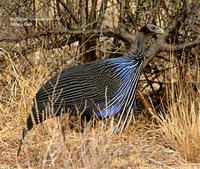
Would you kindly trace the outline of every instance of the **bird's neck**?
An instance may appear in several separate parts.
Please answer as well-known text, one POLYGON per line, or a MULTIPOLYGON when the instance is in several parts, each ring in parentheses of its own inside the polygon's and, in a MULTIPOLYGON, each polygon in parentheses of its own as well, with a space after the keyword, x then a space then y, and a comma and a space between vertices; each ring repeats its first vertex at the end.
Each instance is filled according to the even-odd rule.
POLYGON ((134 56, 132 57, 142 56, 144 54, 146 42, 148 41, 148 37, 144 35, 144 34, 140 32, 140 34, 139 32, 136 38, 136 42, 132 49, 130 51, 130 55, 134 56))

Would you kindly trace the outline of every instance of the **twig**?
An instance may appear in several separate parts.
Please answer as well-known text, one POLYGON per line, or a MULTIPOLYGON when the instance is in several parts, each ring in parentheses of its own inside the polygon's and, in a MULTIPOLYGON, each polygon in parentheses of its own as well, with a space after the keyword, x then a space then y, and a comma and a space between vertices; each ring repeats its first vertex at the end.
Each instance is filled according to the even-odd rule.
POLYGON ((79 19, 75 16, 71 10, 66 4, 66 3, 61 0, 58 0, 59 3, 62 4, 62 5, 72 18, 75 22, 77 24, 79 24, 79 19))
POLYGON ((199 34, 200 34, 200 31, 194 28, 193 19, 195 18, 195 14, 196 16, 197 14, 198 9, 199 11, 200 5, 199 3, 194 4, 192 7, 193 8, 191 11, 191 6, 189 4, 188 0, 185 0, 186 4, 185 2, 186 6, 186 10, 185 8, 187 15, 188 25, 191 29, 193 31, 199 34))
POLYGON ((141 91, 138 90, 138 94, 141 101, 143 105, 148 112, 155 120, 157 124, 160 124, 161 123, 161 119, 157 116, 159 115, 156 115, 155 111, 153 109, 145 98, 141 91))
POLYGON ((200 37, 196 38, 198 39, 191 41, 193 42, 189 42, 182 44, 176 44, 172 45, 170 44, 164 43, 161 48, 162 51, 176 51, 183 50, 183 49, 192 47, 200 44, 200 37))
POLYGON ((175 169, 175 168, 167 165, 161 162, 155 160, 147 157, 146 159, 148 159, 150 161, 163 167, 165 167, 169 169, 175 169))
POLYGON ((103 21, 106 9, 107 9, 108 0, 102 0, 102 1, 99 13, 98 17, 97 21, 98 19, 98 27, 99 29, 103 21))

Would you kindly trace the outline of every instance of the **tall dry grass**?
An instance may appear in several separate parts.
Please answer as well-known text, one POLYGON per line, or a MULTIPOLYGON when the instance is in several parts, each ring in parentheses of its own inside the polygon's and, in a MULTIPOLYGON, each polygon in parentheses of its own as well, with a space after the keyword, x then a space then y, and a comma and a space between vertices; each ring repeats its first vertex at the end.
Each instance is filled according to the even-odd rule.
POLYGON ((181 70, 176 68, 177 69, 173 69, 169 72, 171 75, 171 82, 167 89, 167 113, 162 118, 160 129, 164 143, 167 146, 179 153, 180 157, 187 161, 198 163, 200 162, 200 79, 200 71, 198 57, 197 57, 193 65, 191 65, 182 61, 181 63, 186 65, 181 70))
MULTIPOLYGON (((41 63, 33 64, 35 66, 30 66, 24 58, 14 60, 7 51, 2 51, 0 55, 6 59, 6 67, 1 71, 0 112, 0 168, 86 168, 84 169, 108 168, 198 168, 199 158, 199 142, 200 138, 199 125, 200 121, 199 116, 200 107, 199 78, 200 72, 198 66, 187 67, 187 76, 188 80, 183 82, 180 69, 172 69, 171 72, 165 72, 169 75, 176 75, 178 76, 169 78, 170 84, 166 91, 166 96, 162 103, 165 104, 165 113, 159 116, 160 120, 160 124, 156 124, 141 114, 136 120, 132 122, 128 128, 121 135, 112 134, 108 124, 106 128, 102 122, 97 122, 94 128, 92 122, 87 124, 83 132, 78 131, 80 125, 80 121, 75 121, 66 115, 59 118, 50 119, 40 125, 36 126, 28 135, 23 144, 21 153, 18 159, 16 157, 21 131, 24 126, 25 121, 31 110, 32 102, 34 96, 40 85, 48 79, 54 73, 58 70, 54 60, 59 60, 59 56, 54 53, 47 53, 38 51, 35 55, 39 58, 41 63), (61 123, 64 123, 64 137, 63 139, 61 123), (71 123, 76 125, 71 130, 71 123)), ((61 68, 65 65, 59 65, 61 68)))

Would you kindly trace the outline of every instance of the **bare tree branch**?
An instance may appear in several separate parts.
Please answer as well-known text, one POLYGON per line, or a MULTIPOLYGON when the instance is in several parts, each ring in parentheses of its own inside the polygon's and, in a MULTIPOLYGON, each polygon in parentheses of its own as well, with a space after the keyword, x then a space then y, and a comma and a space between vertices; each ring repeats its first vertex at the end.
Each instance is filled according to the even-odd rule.
POLYGON ((5 37, 0 37, 0 42, 19 42, 23 40, 26 40, 32 38, 38 38, 43 36, 58 35, 65 35, 63 34, 70 35, 79 35, 84 33, 86 35, 90 36, 91 34, 102 35, 109 37, 115 37, 126 42, 131 44, 132 43, 135 41, 135 36, 127 32, 123 32, 123 34, 120 30, 113 28, 105 28, 103 29, 98 30, 94 29, 88 30, 84 32, 81 30, 72 30, 74 31, 69 30, 53 31, 45 31, 37 33, 30 35, 28 35, 24 37, 19 36, 5 37))
POLYGON ((200 44, 200 38, 198 37, 197 39, 191 42, 188 42, 184 44, 176 44, 172 45, 165 43, 163 46, 162 44, 161 50, 164 51, 176 51, 183 50, 183 49, 192 47, 196 46, 200 44))
POLYGON ((200 3, 196 3, 196 4, 189 5, 189 1, 188 0, 184 0, 186 1, 186 10, 185 8, 187 15, 188 25, 191 29, 193 31, 199 34, 200 34, 200 30, 196 29, 194 26, 194 25, 193 21, 196 16, 197 14, 198 16, 198 12, 196 11, 198 11, 200 7, 200 3))
POLYGON ((185 13, 184 11, 181 16, 178 17, 173 19, 173 20, 168 26, 165 31, 165 32, 166 33, 158 38, 157 39, 155 43, 151 45, 147 52, 147 58, 148 58, 145 62, 143 67, 145 68, 148 64, 159 52, 164 51, 174 51, 183 50, 181 49, 192 47, 200 44, 200 37, 198 36, 199 37, 195 40, 191 42, 189 42, 182 44, 176 44, 174 45, 166 43, 166 39, 172 31, 176 28, 177 28, 179 23, 184 21, 186 19, 187 15, 186 11, 185 13))
POLYGON ((150 46, 150 47, 147 52, 147 59, 144 64, 143 67, 145 68, 149 63, 163 48, 163 47, 166 43, 165 41, 167 37, 168 37, 170 32, 174 30, 174 29, 178 27, 179 22, 183 21, 184 19, 185 21, 186 15, 182 15, 182 16, 175 18, 173 20, 168 26, 165 30, 165 34, 157 38, 156 42, 150 46))
POLYGON ((96 12, 97 4, 97 0, 93 0, 92 3, 92 7, 90 13, 89 19, 89 23, 94 23, 96 19, 96 12))
POLYGON ((108 0, 102 0, 102 1, 99 14, 98 17, 98 29, 100 27, 103 21, 103 20, 105 13, 105 12, 107 8, 108 0))
POLYGON ((79 23, 79 19, 75 16, 71 10, 66 4, 66 3, 61 0, 58 0, 59 3, 62 4, 62 5, 69 14, 73 19, 77 25, 79 23))

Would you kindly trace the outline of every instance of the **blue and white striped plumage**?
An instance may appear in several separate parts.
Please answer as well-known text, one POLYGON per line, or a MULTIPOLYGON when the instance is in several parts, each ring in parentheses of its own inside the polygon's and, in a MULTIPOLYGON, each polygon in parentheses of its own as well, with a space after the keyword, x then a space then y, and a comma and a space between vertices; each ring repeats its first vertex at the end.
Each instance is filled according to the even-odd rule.
POLYGON ((58 75, 54 77, 50 80, 40 89, 36 95, 36 101, 40 111, 44 109, 50 97, 54 95, 56 99, 53 103, 54 106, 57 107, 62 103, 66 108, 76 106, 82 111, 81 109, 85 108, 85 114, 89 114, 93 111, 95 111, 98 117, 106 117, 122 112, 123 115, 126 109, 131 105, 134 100, 136 88, 138 82, 143 61, 143 57, 127 56, 123 56, 123 57, 111 59, 101 60, 82 65, 76 66, 76 70, 72 67, 73 68, 66 69, 58 75), (86 109, 92 102, 100 107, 97 109, 86 109), (73 73, 73 76, 69 76, 71 75, 71 69, 73 73), (80 106, 84 103, 84 107, 80 106), (106 79, 105 75, 109 76, 106 79), (85 104, 86 100, 88 102, 85 104))
POLYGON ((132 116, 131 111, 135 98, 137 86, 141 71, 144 58, 143 53, 143 49, 138 48, 128 55, 121 56, 123 57, 95 61, 80 65, 64 69, 62 72, 53 77, 42 86, 36 95, 35 103, 33 106, 32 111, 27 120, 27 131, 31 130, 34 124, 40 123, 44 121, 49 117, 54 116, 59 116, 63 112, 67 112, 71 114, 77 114, 77 109, 84 116, 91 116, 95 114, 100 118, 108 117, 119 113, 118 123, 118 127, 124 117, 123 127, 127 123, 127 119, 132 116))
POLYGON ((127 56, 129 57, 125 56, 124 57, 120 57, 122 58, 108 60, 113 67, 115 67, 115 71, 113 72, 113 76, 120 79, 120 83, 121 82, 119 87, 113 95, 112 95, 110 100, 105 108, 99 112, 97 112, 97 116, 102 117, 107 117, 113 115, 119 112, 121 117, 125 114, 129 115, 130 112, 134 102, 136 93, 136 89, 140 75, 141 70, 143 62, 143 57, 137 57, 131 56, 133 57, 127 56))
MULTIPOLYGON (((37 108, 39 112, 44 112, 46 106, 53 107, 54 111, 54 115, 59 116, 63 108, 73 114, 77 113, 77 109, 85 115, 90 117, 94 113, 100 118, 108 117, 119 113, 121 118, 118 118, 119 124, 120 124, 122 117, 125 117, 124 124, 126 123, 129 116, 135 99, 137 85, 139 79, 143 61, 143 57, 141 53, 136 53, 138 54, 126 55, 119 58, 100 60, 69 68, 66 69, 56 76, 51 79, 40 89, 36 95, 36 100, 37 108)), ((29 124, 27 124, 29 129, 33 126, 33 122, 37 124, 45 120, 49 115, 40 113, 36 113, 34 110, 30 119, 29 117, 29 124)), ((33 110, 36 108, 33 105, 33 110)), ((48 113, 47 109, 45 113, 48 113)))

